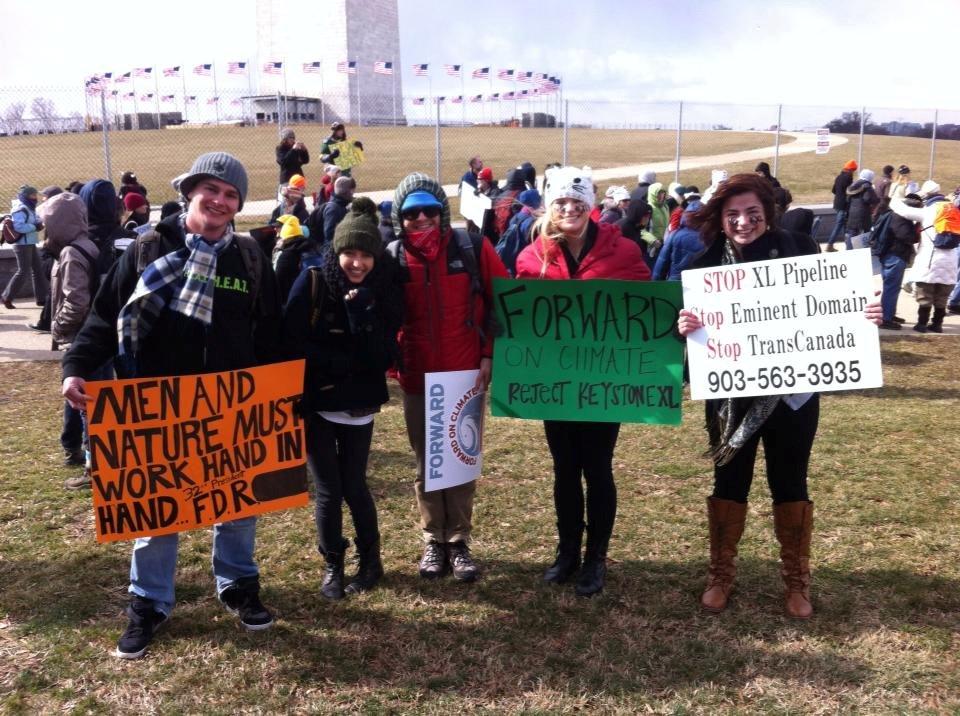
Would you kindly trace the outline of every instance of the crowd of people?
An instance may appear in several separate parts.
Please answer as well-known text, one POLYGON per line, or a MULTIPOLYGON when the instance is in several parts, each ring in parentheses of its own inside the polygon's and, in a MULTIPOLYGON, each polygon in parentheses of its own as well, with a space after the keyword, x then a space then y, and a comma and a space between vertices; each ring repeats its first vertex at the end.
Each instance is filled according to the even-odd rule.
MULTIPOLYGON (((84 474, 67 482, 69 489, 90 487, 91 469, 84 435, 87 380, 185 375, 237 369, 301 357, 305 362, 303 401, 308 462, 314 485, 318 550, 324 561, 321 595, 334 601, 375 588, 384 574, 378 514, 366 477, 376 414, 389 399, 388 375, 399 381, 407 435, 417 467, 412 483, 423 544, 418 573, 426 580, 452 576, 468 584, 482 575, 471 549, 476 482, 430 492, 424 486, 426 373, 476 369, 476 387, 486 391, 493 376, 493 278, 511 276, 534 280, 678 280, 684 269, 817 254, 811 210, 790 207, 792 198, 763 161, 752 174, 714 170, 708 190, 659 181, 652 170, 641 173, 636 187, 610 186, 599 201, 590 169, 551 165, 539 176, 530 162, 508 170, 502 187, 479 156, 471 157, 461 187, 492 199, 480 225, 454 226, 449 199, 437 180, 412 172, 380 206, 356 194, 356 180, 335 166, 333 145, 346 139, 341 124, 324 145, 321 189, 310 195, 303 172, 311 157, 291 130, 284 132, 276 157, 280 169, 277 207, 266 226, 244 235, 234 229, 249 183, 243 163, 225 152, 204 153, 175 181, 182 201, 164 205, 160 222, 151 225, 146 190, 129 171, 118 188, 103 178, 64 191, 22 187, 13 214, 24 241, 15 248, 20 271, 2 297, 9 309, 21 278, 32 270, 37 297, 49 296, 49 331, 63 347, 64 455, 69 464, 85 464, 84 474), (347 579, 344 502, 352 520, 359 569, 347 579), (35 248, 44 230, 43 261, 35 248)), ((820 414, 818 393, 707 400, 708 449, 714 463, 714 486, 707 503, 710 555, 702 608, 715 613, 725 609, 733 586, 758 446, 763 443, 788 615, 802 620, 812 615, 809 560, 814 514, 806 477, 820 414)), ((620 423, 546 420, 543 429, 553 463, 557 540, 555 559, 542 576, 546 583, 574 583, 574 593, 585 598, 602 592, 618 500, 613 468, 620 423)), ((848 164, 838 185, 844 204, 826 250, 843 231, 870 232, 887 210, 894 213, 880 259, 885 272, 909 260, 919 226, 922 230, 913 279, 927 330, 939 329, 949 292, 938 285, 956 283, 957 249, 932 248, 932 218, 945 198, 932 180, 917 188, 891 175, 886 186, 848 164), (915 271, 928 257, 938 274, 915 271)), ((178 537, 174 534, 136 539, 131 556, 129 622, 114 652, 126 660, 142 656, 174 608, 178 537)), ((256 517, 217 524, 213 530, 213 568, 218 599, 249 631, 270 628, 274 616, 260 599, 260 573, 254 557, 256 517)), ((885 289, 882 300, 868 304, 864 317, 879 325, 895 320, 885 289)), ((698 315, 682 309, 676 325, 680 339, 701 328, 698 315)))

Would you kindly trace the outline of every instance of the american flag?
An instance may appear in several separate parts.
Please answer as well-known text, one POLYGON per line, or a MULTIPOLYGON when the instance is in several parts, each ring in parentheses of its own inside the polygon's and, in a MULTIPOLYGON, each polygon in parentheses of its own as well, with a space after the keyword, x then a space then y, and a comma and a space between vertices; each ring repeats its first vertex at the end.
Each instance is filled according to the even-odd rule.
POLYGON ((534 73, 531 71, 520 71, 517 75, 518 81, 523 82, 533 82, 534 73))
POLYGON ((414 76, 428 76, 428 64, 414 64, 413 66, 414 76))
POLYGON ((337 72, 349 74, 356 74, 357 71, 356 66, 356 61, 341 61, 337 63, 337 72))
POLYGON ((229 103, 232 105, 242 105, 242 100, 240 99, 234 99, 229 103))
POLYGON ((125 93, 122 97, 124 99, 130 99, 134 98, 135 94, 133 91, 125 93))
POLYGON ((390 75, 394 75, 393 67, 393 63, 385 61, 378 61, 374 63, 373 72, 379 74, 390 75))
POLYGON ((318 74, 322 72, 322 67, 320 61, 312 61, 314 62, 302 63, 302 69, 303 73, 318 73, 318 74))
POLYGON ((462 94, 451 98, 451 103, 457 104, 462 103, 463 103, 463 98, 462 94))
POLYGON ((150 94, 142 94, 140 97, 140 101, 147 101, 153 98, 153 93, 148 93, 150 94))
POLYGON ((194 73, 198 75, 206 76, 210 76, 212 73, 212 64, 208 63, 206 64, 200 64, 194 67, 194 73))
POLYGON ((483 94, 478 94, 476 95, 471 97, 470 102, 482 102, 483 98, 483 94))
POLYGON ((180 66, 173 66, 175 67, 163 68, 163 77, 176 77, 180 76, 180 72, 181 68, 180 66))
POLYGON ((167 102, 173 102, 175 98, 176 97, 172 94, 168 95, 164 95, 161 97, 161 101, 166 103, 167 102))
POLYGON ((503 94, 503 99, 507 100, 511 100, 515 99, 515 94, 512 90, 503 94))
POLYGON ((124 83, 130 80, 131 76, 131 72, 127 72, 115 79, 115 83, 124 83))
POLYGON ((435 103, 438 104, 443 104, 445 101, 445 96, 439 96, 435 98, 435 103))
POLYGON ((533 81, 540 84, 547 80, 547 75, 544 73, 535 73, 533 77, 533 81))
POLYGON ((471 77, 477 79, 489 79, 490 69, 489 67, 482 67, 484 68, 479 68, 473 71, 471 77))
POLYGON ((95 95, 100 94, 102 91, 98 83, 88 80, 85 83, 86 90, 86 94, 91 95, 95 95))
POLYGON ((113 76, 113 72, 107 72, 100 76, 100 79, 105 80, 111 80, 113 76))
POLYGON ((447 74, 451 76, 457 77, 461 77, 461 65, 457 64, 445 64, 444 68, 447 74))
POLYGON ((210 105, 219 103, 219 96, 215 96, 208 99, 207 104, 210 105))
POLYGON ((263 72, 267 74, 278 75, 282 74, 282 69, 283 65, 282 61, 270 61, 265 63, 262 68, 263 72))
POLYGON ((110 94, 114 97, 118 96, 119 92, 118 90, 112 90, 110 94))
POLYGON ((195 95, 190 95, 192 96, 185 96, 184 100, 186 104, 195 103, 197 99, 195 95))
POLYGON ((497 77, 502 80, 510 80, 514 79, 515 70, 511 69, 499 69, 497 77))
POLYGON ((519 94, 522 96, 527 96, 529 95, 531 91, 526 89, 525 89, 519 92, 519 94))
POLYGON ((246 69, 247 62, 228 62, 228 74, 236 74, 241 75, 246 74, 247 68, 246 69))
POLYGON ((500 97, 500 93, 494 93, 490 95, 488 95, 488 100, 491 101, 499 101, 500 97))
POLYGON ((135 68, 133 71, 133 75, 136 77, 149 77, 152 71, 152 67, 148 67, 144 68, 135 68))
POLYGON ((425 103, 425 98, 423 97, 418 97, 414 98, 412 103, 415 105, 424 105, 425 103))

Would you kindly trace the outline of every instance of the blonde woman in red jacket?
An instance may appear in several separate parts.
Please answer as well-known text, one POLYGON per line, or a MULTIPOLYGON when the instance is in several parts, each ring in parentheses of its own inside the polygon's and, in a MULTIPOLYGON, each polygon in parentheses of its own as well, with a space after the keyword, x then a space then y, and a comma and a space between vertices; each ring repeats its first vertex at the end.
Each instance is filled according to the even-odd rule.
MULTIPOLYGON (((603 589, 606 573, 605 558, 616 515, 617 496, 612 469, 612 461, 620 424, 611 423, 544 420, 546 437, 554 462, 554 497, 559 537, 556 560, 544 575, 545 582, 566 583, 578 572, 575 590, 578 596, 590 597, 603 589), (581 545, 585 526, 587 535, 586 548, 581 567, 581 545), (587 483, 585 500, 582 479, 587 483)), ((650 280, 650 272, 636 243, 623 237, 617 224, 597 223, 590 218, 590 210, 596 200, 589 168, 562 167, 548 172, 545 192, 546 212, 533 226, 531 243, 518 255, 517 278, 650 280)))

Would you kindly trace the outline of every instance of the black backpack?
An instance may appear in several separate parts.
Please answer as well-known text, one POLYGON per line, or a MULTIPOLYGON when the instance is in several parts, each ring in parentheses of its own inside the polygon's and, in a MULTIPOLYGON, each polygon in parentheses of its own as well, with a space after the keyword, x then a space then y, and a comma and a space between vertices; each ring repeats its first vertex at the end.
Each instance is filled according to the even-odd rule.
POLYGON ((873 256, 881 257, 889 253, 892 245, 894 236, 890 230, 890 225, 893 211, 886 211, 878 216, 871 229, 869 237, 866 243, 871 248, 871 252, 873 256))

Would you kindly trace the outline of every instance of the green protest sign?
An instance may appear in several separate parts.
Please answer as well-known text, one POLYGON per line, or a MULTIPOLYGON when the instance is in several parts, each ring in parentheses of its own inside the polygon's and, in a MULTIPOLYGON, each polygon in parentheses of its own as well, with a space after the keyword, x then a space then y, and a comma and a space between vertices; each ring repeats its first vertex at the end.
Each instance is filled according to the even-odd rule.
POLYGON ((494 279, 494 306, 502 331, 495 343, 491 407, 494 416, 555 420, 679 424, 681 420, 683 346, 673 330, 683 298, 680 282, 512 280, 494 279))

